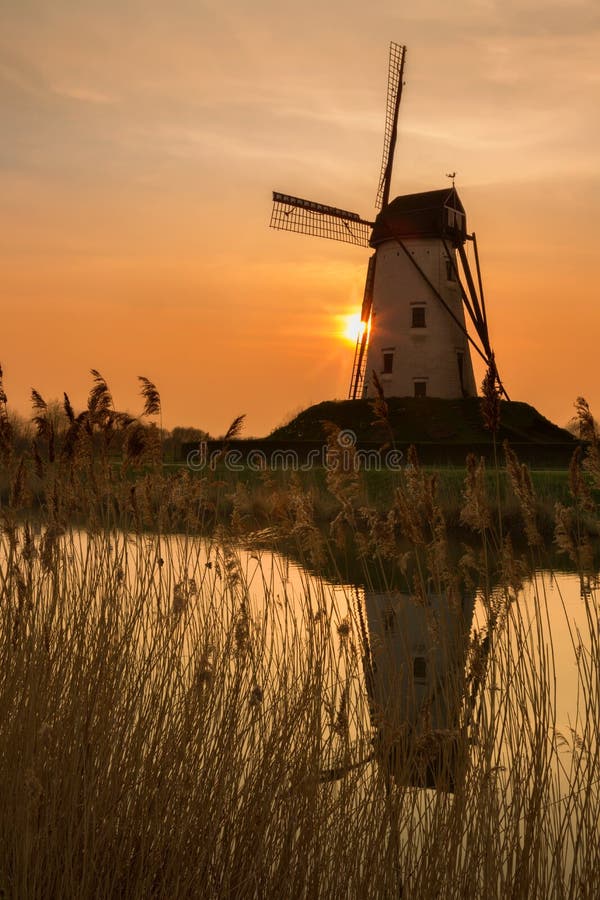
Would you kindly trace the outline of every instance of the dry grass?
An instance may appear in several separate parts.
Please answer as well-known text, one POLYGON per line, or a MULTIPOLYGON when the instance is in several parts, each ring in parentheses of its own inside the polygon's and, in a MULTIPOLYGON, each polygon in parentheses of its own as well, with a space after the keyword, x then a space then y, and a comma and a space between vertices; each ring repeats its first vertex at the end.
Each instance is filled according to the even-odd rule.
MULTIPOLYGON (((328 486, 336 507, 329 536, 315 522, 315 498, 297 481, 283 489, 264 483, 270 527, 256 531, 242 487, 233 498, 229 525, 214 529, 211 541, 191 536, 210 520, 210 488, 200 479, 162 475, 153 426, 116 413, 102 377, 96 372, 90 402, 82 414, 66 407, 67 427, 59 434, 48 419, 41 394, 35 397, 38 438, 28 460, 13 453, 0 383, 3 466, 10 492, 0 511, 0 892, 17 898, 146 897, 597 897, 600 893, 600 767, 600 624, 596 591, 585 592, 585 618, 571 634, 571 660, 576 686, 569 732, 557 722, 554 649, 543 579, 536 574, 544 559, 532 484, 517 460, 509 456, 509 477, 530 544, 519 557, 493 508, 495 492, 478 460, 470 460, 463 490, 463 526, 472 535, 457 561, 452 555, 436 475, 421 469, 416 458, 397 481, 386 513, 365 506, 353 471, 331 473, 328 486), (446 659, 427 705, 416 703, 419 677, 411 666, 386 670, 385 653, 411 649, 401 615, 423 624, 427 659, 446 659), (337 589, 318 575, 348 545, 365 567, 364 587, 337 589), (294 542, 305 571, 264 548, 294 542), (366 589, 376 571, 393 571, 393 591, 366 589), (115 433, 124 438, 123 467, 109 464, 115 433), (148 463, 144 477, 132 482, 129 468, 142 457, 148 463), (32 486, 41 498, 41 509, 30 515, 32 486), (406 693, 388 691, 395 676, 406 693), (450 711, 444 728, 438 710, 450 711)), ((580 486, 598 477, 595 442, 572 472, 573 501, 557 510, 557 543, 586 576, 592 567, 582 518, 598 516, 590 493, 580 486)))

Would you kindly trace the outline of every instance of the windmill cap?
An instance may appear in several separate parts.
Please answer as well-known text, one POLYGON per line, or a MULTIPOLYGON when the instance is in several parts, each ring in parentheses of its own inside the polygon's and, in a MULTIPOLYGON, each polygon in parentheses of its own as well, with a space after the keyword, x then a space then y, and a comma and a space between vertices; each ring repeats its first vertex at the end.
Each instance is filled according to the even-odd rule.
POLYGON ((377 216, 370 240, 371 246, 375 247, 379 244, 397 238, 443 238, 455 245, 465 242, 467 235, 465 210, 455 188, 445 189, 399 196, 389 203, 377 216))

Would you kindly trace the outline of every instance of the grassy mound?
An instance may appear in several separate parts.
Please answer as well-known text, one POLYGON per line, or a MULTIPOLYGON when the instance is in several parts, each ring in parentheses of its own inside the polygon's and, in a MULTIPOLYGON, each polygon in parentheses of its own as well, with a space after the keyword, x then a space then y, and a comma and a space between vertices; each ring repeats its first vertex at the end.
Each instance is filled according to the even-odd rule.
MULTIPOLYGON (((424 444, 431 443, 459 445, 491 443, 491 434, 484 426, 478 398, 456 399, 393 397, 387 399, 389 413, 388 418, 395 441, 405 444, 424 444)), ((325 401, 307 408, 287 424, 272 432, 269 438, 275 440, 321 440, 323 435, 322 421, 330 421, 345 429, 352 429, 360 442, 388 438, 382 425, 375 425, 372 404, 366 400, 347 400, 343 401, 325 401)), ((501 405, 501 422, 498 438, 500 442, 507 438, 511 443, 555 444, 577 444, 572 435, 544 417, 530 404, 513 401, 503 401, 501 405)))

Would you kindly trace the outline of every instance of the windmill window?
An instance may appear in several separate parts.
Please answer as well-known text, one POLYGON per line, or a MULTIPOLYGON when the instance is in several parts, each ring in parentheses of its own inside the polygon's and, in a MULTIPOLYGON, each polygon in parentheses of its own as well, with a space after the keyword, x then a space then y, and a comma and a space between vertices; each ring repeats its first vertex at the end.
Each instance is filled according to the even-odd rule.
POLYGON ((425 306, 412 306, 412 328, 426 328, 426 313, 425 306))
POLYGON ((424 380, 414 380, 414 397, 427 397, 427 382, 424 380))
POLYGON ((456 276, 453 263, 448 257, 445 261, 446 269, 446 279, 449 281, 456 281, 456 276))
POLYGON ((413 664, 413 675, 415 679, 426 679, 427 673, 426 659, 423 657, 414 657, 413 664))
POLYGON ((394 350, 387 350, 382 352, 382 374, 392 374, 393 369, 394 350))

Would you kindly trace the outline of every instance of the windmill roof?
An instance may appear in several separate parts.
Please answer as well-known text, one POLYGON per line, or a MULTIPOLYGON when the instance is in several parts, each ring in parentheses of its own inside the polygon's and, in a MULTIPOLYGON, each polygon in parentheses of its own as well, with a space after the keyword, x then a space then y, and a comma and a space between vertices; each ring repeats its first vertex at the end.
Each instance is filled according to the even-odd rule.
POLYGON ((403 238, 416 237, 443 237, 454 243, 466 240, 466 213, 456 189, 452 187, 439 190, 423 192, 399 196, 389 203, 377 216, 370 241, 372 246, 397 237, 403 238))

